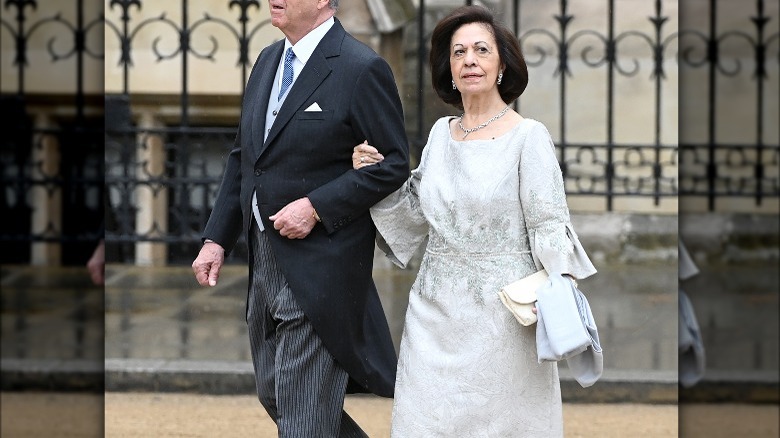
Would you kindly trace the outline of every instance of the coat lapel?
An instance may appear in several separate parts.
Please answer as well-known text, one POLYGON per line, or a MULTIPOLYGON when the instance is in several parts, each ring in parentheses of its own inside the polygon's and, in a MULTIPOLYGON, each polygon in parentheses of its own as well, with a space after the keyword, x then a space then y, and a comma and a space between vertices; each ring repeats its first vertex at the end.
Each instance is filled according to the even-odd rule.
MULTIPOLYGON (((247 96, 253 100, 252 106, 251 119, 252 134, 251 138, 253 149, 255 153, 255 159, 258 159, 264 148, 263 142, 265 127, 265 122, 272 85, 275 78, 276 68, 258 68, 260 75, 251 96, 247 96)), ((265 64, 270 65, 277 66, 282 54, 284 43, 284 39, 274 44, 268 55, 257 60, 261 67, 265 64)))

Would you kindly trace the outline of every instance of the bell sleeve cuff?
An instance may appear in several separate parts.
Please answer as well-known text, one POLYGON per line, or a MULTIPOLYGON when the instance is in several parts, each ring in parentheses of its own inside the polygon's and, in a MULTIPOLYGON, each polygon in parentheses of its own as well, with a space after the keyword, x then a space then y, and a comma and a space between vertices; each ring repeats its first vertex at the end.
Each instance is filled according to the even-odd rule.
POLYGON ((529 230, 529 238, 535 263, 538 269, 545 268, 549 274, 568 274, 577 279, 581 279, 591 276, 597 272, 579 240, 571 224, 567 222, 544 223, 545 224, 529 230))

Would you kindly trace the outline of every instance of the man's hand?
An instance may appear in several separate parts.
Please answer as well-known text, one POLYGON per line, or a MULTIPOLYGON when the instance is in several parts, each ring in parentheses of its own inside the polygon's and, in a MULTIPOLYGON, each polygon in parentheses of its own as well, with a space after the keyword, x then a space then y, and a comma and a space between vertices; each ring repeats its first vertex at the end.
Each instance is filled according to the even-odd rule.
POLYGON ((309 235, 317 221, 314 216, 315 209, 308 198, 304 197, 290 203, 268 218, 274 222, 274 228, 279 231, 281 235, 290 239, 302 239, 309 235))
POLYGON ((202 247, 197 257, 192 264, 192 266, 196 279, 201 286, 216 286, 219 272, 224 262, 224 249, 218 244, 214 242, 206 242, 202 247))
POLYGON ((101 286, 104 285, 105 269, 105 245, 104 240, 101 239, 92 254, 86 265, 89 273, 92 280, 93 284, 101 286))

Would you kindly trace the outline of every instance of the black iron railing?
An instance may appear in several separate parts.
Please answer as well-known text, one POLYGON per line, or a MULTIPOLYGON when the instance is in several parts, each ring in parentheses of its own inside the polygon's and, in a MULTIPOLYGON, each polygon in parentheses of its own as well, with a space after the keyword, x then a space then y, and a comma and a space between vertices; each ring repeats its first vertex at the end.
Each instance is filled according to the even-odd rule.
POLYGON ((90 255, 102 233, 104 175, 102 96, 90 96, 85 92, 87 59, 102 59, 104 16, 85 10, 83 1, 61 2, 54 9, 47 3, 45 8, 39 6, 39 2, 28 0, 4 0, 2 4, 2 51, 14 55, 6 58, 13 65, 4 65, 2 104, 3 132, 0 149, 0 179, 3 183, 0 198, 0 216, 3 222, 0 235, 4 250, 0 254, 0 263, 28 263, 31 257, 31 243, 43 244, 56 243, 60 245, 62 256, 53 258, 63 264, 83 264, 90 255), (70 79, 59 81, 67 91, 55 93, 45 93, 29 87, 27 80, 33 70, 70 79), (32 65, 33 54, 46 53, 48 65, 32 65), (67 64, 67 72, 62 72, 63 64, 67 64))
MULTIPOLYGON (((4 0, 2 17, 3 49, 13 51, 16 88, 3 87, 3 120, 17 120, 14 135, 4 135, 0 155, 3 187, 0 214, 4 219, 2 240, 19 246, 21 253, 11 261, 26 261, 31 242, 60 241, 89 246, 102 219, 103 199, 109 199, 106 238, 123 260, 134 260, 137 242, 167 244, 169 262, 191 261, 220 183, 222 160, 234 139, 235 121, 211 122, 193 118, 192 60, 214 60, 228 49, 234 61, 223 68, 239 70, 237 89, 245 82, 255 57, 253 46, 271 24, 257 15, 267 4, 256 0, 225 0, 220 14, 203 9, 199 2, 172 0, 164 3, 139 0, 110 0, 102 13, 84 12, 82 0, 58 3, 56 8, 76 10, 70 15, 39 7, 36 0, 4 0), (160 68, 180 68, 173 94, 179 113, 160 126, 137 123, 131 103, 137 94, 132 78, 137 51, 152 52, 160 68), (84 93, 84 57, 103 58, 102 41, 119 46, 119 57, 103 61, 122 70, 121 93, 105 96, 106 123, 94 110, 102 108, 102 97, 84 93), (59 61, 76 58, 74 93, 53 98, 28 89, 25 80, 31 68, 56 70, 59 61), (65 217, 77 211, 89 220, 51 220, 47 226, 31 226, 41 195, 31 195, 38 190, 61 202, 65 217), (73 106, 72 114, 52 129, 34 123, 31 106, 64 104, 73 106), (36 32, 47 27, 58 27, 57 36, 45 42, 51 65, 30 65, 28 60, 36 32), (63 158, 54 169, 34 151, 43 148, 47 136, 57 138, 63 158), (141 15, 143 6, 168 9, 169 13, 141 15), (144 214, 145 199, 157 205, 144 214), (221 38, 212 36, 219 27, 221 38)), ((778 59, 778 2, 739 2, 741 10, 752 8, 738 27, 718 28, 719 19, 734 2, 701 0, 680 5, 680 14, 669 6, 676 2, 654 1, 641 29, 626 29, 620 21, 635 2, 607 0, 598 3, 607 15, 591 24, 593 16, 572 12, 583 5, 572 1, 544 2, 550 13, 530 20, 528 11, 543 2, 505 1, 501 15, 516 32, 531 70, 552 72, 557 116, 550 120, 569 195, 589 196, 602 201, 609 212, 619 198, 640 197, 657 207, 662 200, 683 197, 706 199, 709 210, 715 210, 719 198, 750 198, 758 208, 769 198, 779 198, 777 121, 778 59), (721 129, 723 108, 720 85, 725 81, 740 80, 753 98, 752 139, 738 141, 724 140, 721 129), (653 135, 638 142, 619 137, 618 82, 627 80, 652 88, 651 97, 641 102, 653 135), (590 110, 570 96, 576 87, 588 87, 595 71, 605 90, 593 119, 604 134, 603 141, 585 141, 573 134, 576 113, 590 110), (678 135, 675 124, 664 120, 679 81, 682 87, 680 107, 687 105, 689 96, 700 104, 680 111, 678 135), (705 25, 686 21, 686 7, 696 9, 687 13, 709 17, 705 25), (686 80, 696 80, 696 86, 687 87, 686 80)), ((439 105, 430 90, 427 68, 428 39, 434 24, 449 8, 430 7, 420 0, 417 20, 407 25, 406 63, 412 66, 403 77, 404 87, 413 93, 402 93, 407 119, 407 132, 413 152, 418 155, 434 119, 452 110, 439 105)), ((518 109, 535 105, 520 98, 518 109)), ((235 257, 246 253, 242 242, 235 257)))
POLYGON ((707 12, 706 27, 683 27, 678 34, 682 73, 683 99, 690 96, 685 87, 693 87, 701 72, 706 72, 706 90, 698 98, 699 107, 694 114, 681 113, 680 172, 680 195, 684 197, 706 197, 709 210, 715 210, 717 198, 738 197, 753 198, 756 205, 761 205, 765 198, 777 198, 780 191, 780 142, 777 137, 780 72, 780 35, 777 28, 779 2, 759 1, 727 4, 721 9, 721 2, 715 0, 699 1, 698 8, 689 6, 682 9, 683 16, 693 20, 695 15, 707 12), (744 94, 752 98, 754 104, 733 104, 734 94, 724 97, 722 84, 728 83, 744 85, 744 94), (727 15, 736 10, 751 11, 739 28, 719 26, 719 15, 727 15), (702 118, 706 126, 706 136, 699 142, 689 141, 685 134, 702 118), (723 126, 732 131, 746 131, 740 142, 722 140, 723 126), (742 111, 747 111, 751 116, 748 122, 740 123, 742 111), (774 127, 773 137, 770 141, 767 127, 774 127), (773 12, 770 16, 767 10, 770 5, 773 12))

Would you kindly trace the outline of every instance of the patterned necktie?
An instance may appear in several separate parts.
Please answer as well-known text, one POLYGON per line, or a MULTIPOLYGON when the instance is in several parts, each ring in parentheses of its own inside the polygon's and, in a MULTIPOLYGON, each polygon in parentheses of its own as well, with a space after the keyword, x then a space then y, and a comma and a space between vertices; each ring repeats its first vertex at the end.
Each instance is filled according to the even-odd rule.
POLYGON ((293 83, 293 61, 295 57, 292 47, 287 49, 285 56, 282 82, 278 97, 279 101, 289 86, 293 83))

